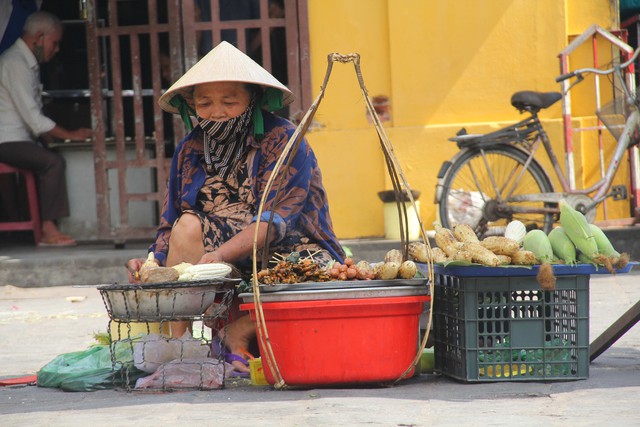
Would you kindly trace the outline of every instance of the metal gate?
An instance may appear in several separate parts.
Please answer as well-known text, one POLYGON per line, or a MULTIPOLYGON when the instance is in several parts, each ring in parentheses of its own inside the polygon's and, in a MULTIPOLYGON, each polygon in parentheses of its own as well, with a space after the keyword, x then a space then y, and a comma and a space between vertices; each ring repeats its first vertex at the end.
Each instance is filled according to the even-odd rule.
POLYGON ((81 0, 82 12, 87 22, 87 50, 91 104, 91 119, 95 131, 94 158, 99 238, 123 243, 128 240, 153 238, 159 217, 167 178, 168 166, 176 143, 185 135, 184 125, 177 118, 163 112, 156 103, 161 94, 201 57, 222 40, 231 42, 265 67, 298 95, 296 102, 280 113, 293 115, 310 105, 307 17, 307 0, 81 0), (152 204, 152 218, 135 218, 134 204, 152 204), (149 188, 134 190, 140 183, 137 177, 142 170, 149 188))

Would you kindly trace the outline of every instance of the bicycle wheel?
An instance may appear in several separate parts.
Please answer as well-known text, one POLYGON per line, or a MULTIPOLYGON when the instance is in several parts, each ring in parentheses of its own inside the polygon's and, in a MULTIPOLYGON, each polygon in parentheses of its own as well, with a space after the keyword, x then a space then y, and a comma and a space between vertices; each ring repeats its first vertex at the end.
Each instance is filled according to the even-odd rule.
POLYGON ((514 200, 514 196, 552 192, 553 185, 538 162, 533 160, 525 171, 523 167, 528 157, 524 152, 510 145, 497 145, 483 149, 469 149, 451 164, 445 175, 439 207, 440 221, 444 227, 451 228, 458 223, 466 223, 472 226, 479 237, 503 234, 506 226, 511 220, 521 220, 528 229, 540 228, 549 233, 553 224, 553 214, 541 212, 539 208, 550 207, 547 203, 539 201, 529 201, 514 200))

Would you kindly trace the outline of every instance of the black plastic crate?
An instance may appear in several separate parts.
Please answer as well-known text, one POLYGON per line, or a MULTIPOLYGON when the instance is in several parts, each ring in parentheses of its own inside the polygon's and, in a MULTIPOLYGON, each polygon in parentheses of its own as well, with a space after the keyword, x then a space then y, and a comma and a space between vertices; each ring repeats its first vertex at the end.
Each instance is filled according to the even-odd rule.
MULTIPOLYGON (((537 269, 512 269, 513 275, 509 275, 509 268, 496 268, 468 266, 451 269, 435 265, 434 306, 435 371, 450 377, 467 382, 525 381, 549 381, 587 379, 589 370, 589 274, 560 274, 556 270, 557 290, 543 292, 536 279, 537 269)), ((581 271, 562 269, 561 273, 581 271)))

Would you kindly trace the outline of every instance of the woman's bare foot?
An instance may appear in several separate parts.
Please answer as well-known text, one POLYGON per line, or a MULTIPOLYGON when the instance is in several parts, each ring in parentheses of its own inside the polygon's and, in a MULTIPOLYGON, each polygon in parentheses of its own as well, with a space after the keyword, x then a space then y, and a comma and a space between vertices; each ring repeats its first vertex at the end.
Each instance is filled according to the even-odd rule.
MULTIPOLYGON (((247 350, 250 342, 255 336, 256 332, 254 324, 249 315, 244 315, 228 325, 222 330, 218 331, 218 337, 232 353, 246 359, 250 355, 247 350)), ((244 364, 241 361, 235 360, 231 363, 238 372, 250 372, 249 367, 244 364)))

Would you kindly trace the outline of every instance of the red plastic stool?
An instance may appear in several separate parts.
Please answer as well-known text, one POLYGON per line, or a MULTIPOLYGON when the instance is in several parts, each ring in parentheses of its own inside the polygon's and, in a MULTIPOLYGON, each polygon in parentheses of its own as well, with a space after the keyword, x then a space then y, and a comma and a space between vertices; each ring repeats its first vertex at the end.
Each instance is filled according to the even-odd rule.
POLYGON ((37 245, 41 240, 42 235, 39 209, 38 196, 35 177, 33 172, 8 165, 4 163, 0 163, 0 174, 5 174, 18 173, 23 175, 25 179, 29 212, 30 220, 24 221, 0 222, 0 231, 32 230, 34 235, 35 244, 37 245))

